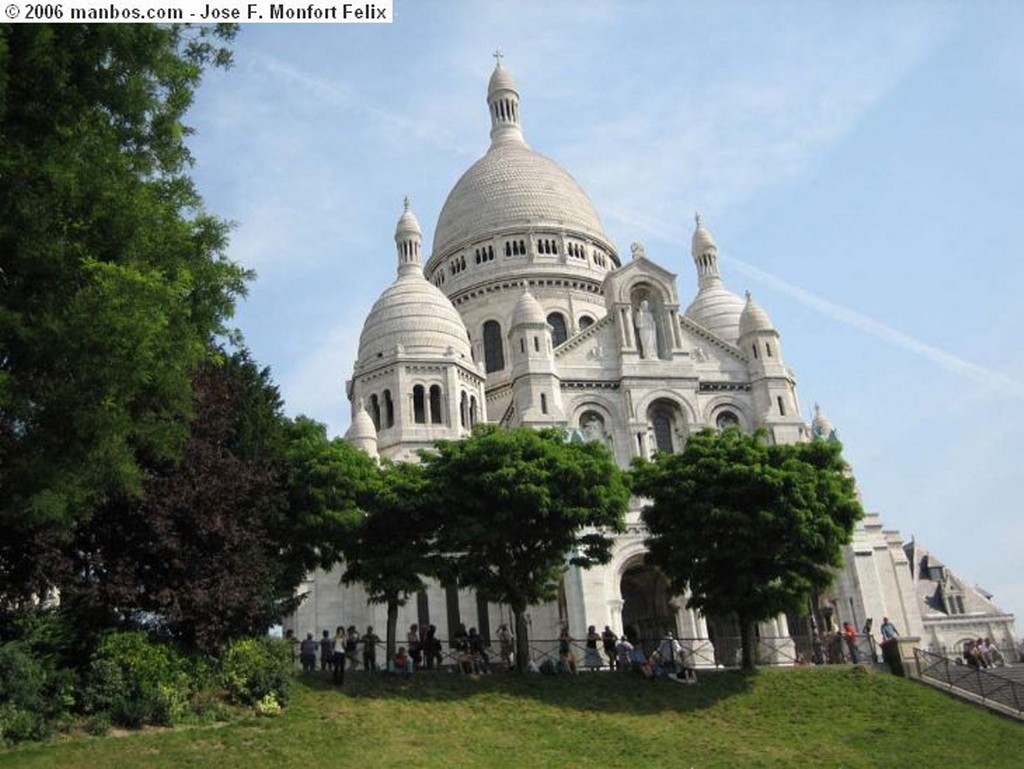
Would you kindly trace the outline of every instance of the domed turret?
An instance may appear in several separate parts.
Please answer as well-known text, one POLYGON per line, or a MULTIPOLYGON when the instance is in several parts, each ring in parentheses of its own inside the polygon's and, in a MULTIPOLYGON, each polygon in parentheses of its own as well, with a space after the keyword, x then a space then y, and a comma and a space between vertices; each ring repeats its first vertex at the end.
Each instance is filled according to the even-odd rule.
POLYGON ((496 66, 488 85, 487 100, 491 116, 491 133, 492 145, 509 141, 523 144, 524 140, 519 118, 519 96, 514 78, 509 71, 502 67, 501 62, 502 56, 500 50, 495 53, 496 66))
POLYGON ((745 306, 744 302, 739 296, 725 289, 719 273, 717 257, 717 247, 710 233, 704 225, 698 212, 695 216, 696 227, 692 239, 691 251, 698 276, 698 294, 685 312, 686 316, 727 342, 736 343, 740 335, 739 320, 745 306))
POLYGON ((543 308, 533 295, 526 289, 516 304, 512 314, 511 327, 513 328, 525 324, 546 324, 546 320, 543 308))
POLYGON ((403 204, 404 210, 396 226, 395 240, 398 253, 399 271, 400 275, 404 266, 411 266, 422 275, 422 232, 418 220, 410 210, 409 198, 405 197, 403 204))
POLYGON ((836 430, 830 421, 821 409, 819 405, 815 403, 814 408, 815 412, 811 424, 811 431, 813 438, 820 439, 832 440, 836 439, 836 430))
POLYGON ((364 403, 360 401, 359 407, 352 419, 351 425, 345 434, 344 438, 349 444, 375 458, 378 456, 377 445, 377 431, 370 416, 366 411, 364 403))
POLYGON ((775 328, 766 312, 755 302, 749 290, 746 294, 746 303, 739 319, 739 338, 742 338, 748 334, 758 332, 774 332, 775 328))
POLYGON ((419 225, 406 200, 404 210, 396 226, 395 238, 398 261, 398 277, 381 295, 366 319, 360 339, 356 371, 360 370, 399 350, 412 355, 443 355, 470 361, 472 356, 468 334, 460 315, 446 296, 424 278, 420 260, 422 234, 419 225))

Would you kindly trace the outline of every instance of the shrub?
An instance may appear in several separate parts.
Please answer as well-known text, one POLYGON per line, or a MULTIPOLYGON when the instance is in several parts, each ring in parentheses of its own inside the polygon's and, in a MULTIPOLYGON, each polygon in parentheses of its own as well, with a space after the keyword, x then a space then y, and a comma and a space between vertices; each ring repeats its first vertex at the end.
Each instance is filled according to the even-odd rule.
POLYGON ((105 713, 97 713, 93 715, 86 721, 85 726, 87 733, 94 736, 103 736, 107 734, 112 726, 109 714, 105 713))
POLYGON ((289 686, 292 679, 291 649, 287 642, 278 639, 262 638, 249 638, 233 641, 226 650, 221 661, 221 681, 233 701, 247 705, 255 705, 271 694, 279 705, 287 704, 289 686))
POLYGON ((51 713, 48 701, 49 680, 44 666, 19 642, 0 645, 0 743, 7 745, 27 739, 40 739, 49 733, 50 727, 47 716, 51 713))
POLYGON ((187 710, 189 697, 192 687, 186 660, 170 646, 153 643, 142 632, 121 632, 108 635, 102 639, 90 665, 85 698, 87 709, 95 713, 107 713, 113 723, 137 729, 145 724, 170 725, 178 721, 187 710))

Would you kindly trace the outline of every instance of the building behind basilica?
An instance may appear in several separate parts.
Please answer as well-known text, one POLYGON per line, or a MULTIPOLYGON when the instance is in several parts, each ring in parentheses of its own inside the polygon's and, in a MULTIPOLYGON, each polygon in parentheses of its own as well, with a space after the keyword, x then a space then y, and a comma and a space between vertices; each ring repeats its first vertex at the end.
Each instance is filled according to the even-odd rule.
MULTIPOLYGON (((521 123, 519 94, 513 76, 498 62, 486 91, 491 125, 489 150, 456 182, 439 215, 429 258, 424 258, 422 230, 407 201, 396 228, 397 276, 374 305, 365 322, 347 394, 354 412, 346 439, 372 455, 408 462, 439 439, 461 439, 481 420, 514 427, 564 427, 569 440, 606 442, 621 466, 655 451, 679 452, 690 433, 706 428, 764 429, 772 442, 835 440, 835 431, 818 409, 810 426, 802 419, 793 372, 787 367, 780 332, 752 296, 730 292, 720 272, 716 242, 698 215, 691 244, 696 289, 687 277, 681 303, 677 276, 647 257, 642 245, 634 242, 627 260, 617 252, 587 194, 563 168, 527 145, 521 123)), ((1013 620, 917 545, 904 546, 898 533, 885 530, 876 515, 859 523, 834 590, 822 598, 824 624, 851 621, 857 629, 888 616, 904 635, 920 636, 924 647, 947 650, 979 634, 1012 647, 1013 620)), ((575 639, 585 636, 587 625, 610 625, 618 634, 631 625, 650 638, 672 629, 705 663, 728 662, 725 639, 739 632, 725 620, 711 621, 685 606, 685 596, 670 596, 664 576, 644 563, 644 529, 635 499, 609 564, 588 570, 569 567, 554 602, 530 610, 531 638, 554 639, 566 623, 575 639)), ((384 627, 384 607, 368 605, 362 589, 339 587, 341 568, 312 574, 301 589, 308 596, 288 625, 301 635, 341 625, 384 627)), ((488 637, 510 617, 507 607, 483 603, 471 592, 434 584, 401 610, 399 626, 435 624, 440 638, 448 638, 460 622, 488 637)), ((792 660, 794 648, 786 616, 760 625, 766 663, 792 660)))

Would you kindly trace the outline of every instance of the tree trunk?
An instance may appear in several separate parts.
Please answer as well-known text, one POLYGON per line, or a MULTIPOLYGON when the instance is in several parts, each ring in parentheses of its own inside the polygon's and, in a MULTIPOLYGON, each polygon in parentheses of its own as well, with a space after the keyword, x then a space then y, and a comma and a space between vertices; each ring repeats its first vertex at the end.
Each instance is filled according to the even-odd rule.
POLYGON ((522 672, 526 670, 527 663, 530 658, 529 647, 528 629, 525 614, 525 607, 520 607, 512 606, 515 624, 515 644, 516 642, 515 661, 516 669, 522 672))
POLYGON ((747 617, 738 617, 741 635, 742 669, 747 671, 751 671, 755 669, 753 647, 753 623, 747 617))
POLYGON ((389 599, 387 603, 387 615, 386 644, 384 670, 390 671, 390 666, 395 654, 399 601, 396 599, 389 599))

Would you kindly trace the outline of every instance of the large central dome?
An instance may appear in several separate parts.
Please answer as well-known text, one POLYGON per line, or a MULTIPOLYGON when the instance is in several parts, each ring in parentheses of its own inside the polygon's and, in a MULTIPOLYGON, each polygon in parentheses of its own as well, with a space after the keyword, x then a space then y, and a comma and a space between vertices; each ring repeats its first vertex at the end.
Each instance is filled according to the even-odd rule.
POLYGON ((556 163, 528 146, 524 139, 520 122, 519 99, 514 78, 499 62, 490 79, 487 98, 492 123, 491 144, 487 153, 467 170, 452 189, 440 213, 433 242, 432 259, 442 258, 476 240, 493 237, 496 233, 544 228, 558 230, 610 246, 593 203, 572 176, 556 163))
POLYGON ((433 256, 444 255, 452 248, 492 234, 503 228, 525 229, 536 226, 557 227, 604 241, 608 241, 593 203, 571 175, 553 161, 521 142, 505 141, 491 146, 488 152, 468 169, 449 194, 439 217, 433 244, 433 256))

